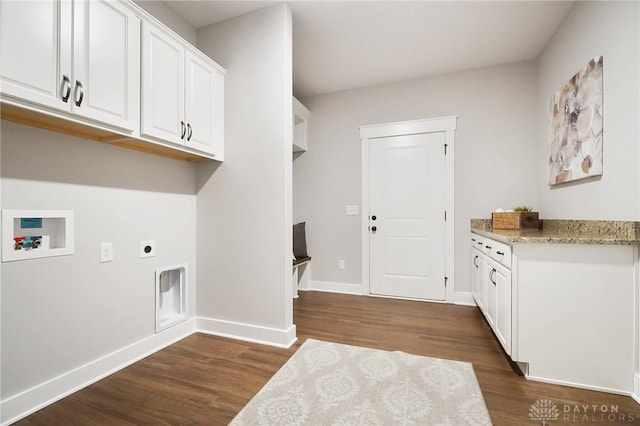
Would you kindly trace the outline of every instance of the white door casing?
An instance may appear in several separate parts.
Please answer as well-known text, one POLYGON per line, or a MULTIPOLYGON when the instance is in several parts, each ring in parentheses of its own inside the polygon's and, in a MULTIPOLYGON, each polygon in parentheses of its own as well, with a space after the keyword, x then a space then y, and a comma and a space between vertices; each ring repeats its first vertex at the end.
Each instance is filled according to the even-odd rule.
MULTIPOLYGON (((434 300, 443 300, 449 303, 454 303, 454 216, 454 132, 456 128, 456 116, 432 119, 364 126, 359 129, 362 143, 362 260, 362 294, 375 294, 377 284, 372 284, 372 273, 378 274, 382 268, 391 271, 403 266, 399 256, 392 256, 389 264, 376 266, 372 265, 372 251, 374 261, 376 248, 372 241, 374 236, 369 227, 374 225, 370 218, 370 214, 375 214, 371 208, 371 193, 373 184, 371 177, 371 162, 377 148, 371 148, 377 140, 402 136, 438 134, 442 141, 438 144, 442 154, 446 148, 446 154, 444 158, 444 209, 438 212, 443 221, 446 209, 446 220, 444 224, 444 247, 440 248, 444 259, 444 276, 440 279, 447 284, 444 290, 444 298, 439 296, 435 299, 431 299, 432 295, 418 295, 398 296, 434 300)), ((396 238, 392 243, 399 244, 401 239, 410 240, 406 236, 400 239, 396 238)), ((419 276, 422 271, 414 268, 412 272, 419 276)), ((412 275, 392 272, 388 275, 412 275)), ((417 138, 404 138, 407 142, 417 138)), ((426 140, 430 139, 434 136, 425 136, 426 140)), ((430 200, 423 200, 423 204, 427 204, 430 200)), ((416 245, 415 241, 408 243, 416 245)), ((400 142, 403 138, 395 139, 400 142)), ((401 250, 406 251, 408 246, 401 250)))
POLYGON ((445 260, 444 256, 445 238, 445 155, 444 150, 445 138, 444 131, 373 139, 370 142, 370 210, 370 294, 445 301, 445 260))

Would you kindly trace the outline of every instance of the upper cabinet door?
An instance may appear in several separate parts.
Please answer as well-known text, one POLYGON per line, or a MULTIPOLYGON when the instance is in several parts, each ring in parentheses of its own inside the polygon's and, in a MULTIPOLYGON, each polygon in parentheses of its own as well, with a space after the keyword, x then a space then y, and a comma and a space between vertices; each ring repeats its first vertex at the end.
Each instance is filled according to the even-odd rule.
POLYGON ((175 39, 165 32, 143 21, 142 31, 142 116, 141 133, 145 136, 149 136, 175 143, 182 144, 187 131, 187 124, 184 120, 184 47, 175 39))
POLYGON ((137 131, 139 127, 139 78, 140 56, 140 20, 134 13, 120 3, 102 0, 74 1, 74 62, 71 100, 72 110, 75 114, 99 121, 131 131, 137 131))
POLYGON ((223 125, 222 106, 224 77, 222 73, 217 71, 212 65, 187 49, 186 54, 185 79, 185 118, 187 125, 187 132, 184 139, 186 146, 213 154, 218 154, 219 143, 223 137, 223 125))
POLYGON ((69 104, 62 99, 70 95, 71 75, 60 72, 59 65, 61 57, 70 58, 71 43, 61 43, 64 37, 70 42, 71 26, 71 3, 66 1, 49 0, 36 2, 28 1, 0 1, 0 88, 3 93, 25 100, 57 109, 69 110, 69 104))

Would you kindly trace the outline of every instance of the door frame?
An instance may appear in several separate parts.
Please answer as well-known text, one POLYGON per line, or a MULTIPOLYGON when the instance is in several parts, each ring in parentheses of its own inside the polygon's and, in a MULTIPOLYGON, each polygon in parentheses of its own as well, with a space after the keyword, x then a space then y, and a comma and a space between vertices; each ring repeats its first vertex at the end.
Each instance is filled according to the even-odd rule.
POLYGON ((369 230, 370 186, 369 176, 370 168, 370 143, 377 138, 445 132, 446 155, 445 160, 445 206, 446 210, 445 235, 445 275, 447 279, 445 293, 445 303, 455 303, 454 256, 454 222, 454 134, 457 127, 457 115, 438 118, 360 126, 361 151, 362 155, 362 211, 361 220, 362 242, 362 293, 370 296, 370 254, 369 250, 370 238, 369 230))

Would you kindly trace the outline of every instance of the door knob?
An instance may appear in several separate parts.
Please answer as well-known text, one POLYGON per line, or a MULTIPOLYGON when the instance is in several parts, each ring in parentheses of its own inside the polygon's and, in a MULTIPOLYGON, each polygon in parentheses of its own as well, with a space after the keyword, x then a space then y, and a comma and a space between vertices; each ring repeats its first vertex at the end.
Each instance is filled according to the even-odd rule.
POLYGON ((376 226, 372 226, 371 229, 372 233, 373 232, 377 231, 377 227, 376 226))

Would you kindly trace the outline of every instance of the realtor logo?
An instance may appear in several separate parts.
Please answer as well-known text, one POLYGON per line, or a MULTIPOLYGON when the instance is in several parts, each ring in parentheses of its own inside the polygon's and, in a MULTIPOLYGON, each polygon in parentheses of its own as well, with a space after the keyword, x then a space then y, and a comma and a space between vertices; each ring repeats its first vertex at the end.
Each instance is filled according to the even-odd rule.
POLYGON ((535 421, 542 421, 542 425, 546 426, 547 422, 556 420, 560 417, 560 413, 555 403, 549 400, 545 399, 541 399, 532 404, 529 410, 529 416, 530 420, 535 421))

